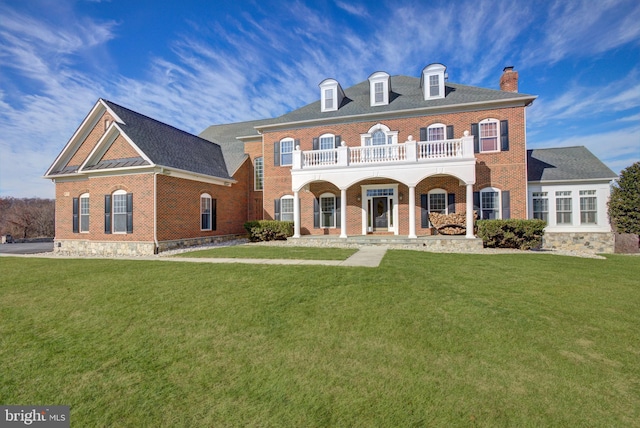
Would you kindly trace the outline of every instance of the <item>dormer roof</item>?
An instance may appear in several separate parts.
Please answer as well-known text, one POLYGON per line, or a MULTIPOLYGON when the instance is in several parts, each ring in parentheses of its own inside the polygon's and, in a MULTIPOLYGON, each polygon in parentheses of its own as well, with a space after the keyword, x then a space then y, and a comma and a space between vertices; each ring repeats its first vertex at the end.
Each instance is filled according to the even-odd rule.
POLYGON ((329 78, 322 81, 319 85, 321 92, 321 112, 335 111, 339 109, 345 96, 344 92, 338 81, 331 78, 329 78))
POLYGON ((375 106, 388 105, 390 101, 391 87, 391 78, 389 74, 383 71, 377 71, 369 76, 368 80, 370 89, 370 105, 375 106))

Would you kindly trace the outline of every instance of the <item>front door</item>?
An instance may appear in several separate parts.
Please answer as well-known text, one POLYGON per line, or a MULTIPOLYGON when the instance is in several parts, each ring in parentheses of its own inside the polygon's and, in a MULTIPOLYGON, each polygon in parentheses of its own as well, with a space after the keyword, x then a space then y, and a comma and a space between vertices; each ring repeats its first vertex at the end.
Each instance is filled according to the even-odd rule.
POLYGON ((385 195, 385 197, 374 197, 373 200, 374 229, 375 230, 387 230, 389 225, 388 216, 388 199, 385 195))

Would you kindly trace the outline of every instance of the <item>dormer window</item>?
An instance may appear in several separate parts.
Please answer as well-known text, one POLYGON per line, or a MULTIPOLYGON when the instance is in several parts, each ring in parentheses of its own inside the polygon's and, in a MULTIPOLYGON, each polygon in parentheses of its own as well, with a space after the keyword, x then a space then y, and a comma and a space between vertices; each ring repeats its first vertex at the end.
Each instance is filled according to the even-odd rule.
POLYGON ((423 69, 421 79, 421 84, 423 91, 423 95, 425 100, 445 98, 445 89, 446 67, 441 64, 437 63, 429 65, 423 69))
POLYGON ((340 85, 336 80, 332 79, 326 79, 320 83, 321 95, 321 112, 325 112, 334 111, 338 110, 345 96, 343 91, 340 85))
POLYGON ((380 71, 373 74, 369 77, 370 87, 370 106, 389 105, 389 95, 391 91, 390 78, 389 74, 385 72, 380 71))

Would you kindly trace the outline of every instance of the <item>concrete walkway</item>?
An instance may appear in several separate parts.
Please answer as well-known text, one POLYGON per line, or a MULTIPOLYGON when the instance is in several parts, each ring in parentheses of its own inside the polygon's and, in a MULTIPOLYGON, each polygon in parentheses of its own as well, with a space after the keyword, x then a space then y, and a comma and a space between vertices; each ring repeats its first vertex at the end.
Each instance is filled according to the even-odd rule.
MULTIPOLYGON (((59 259, 62 258, 74 259, 83 258, 129 260, 164 261, 175 262, 210 263, 221 263, 281 265, 313 265, 336 266, 369 267, 378 267, 387 250, 385 246, 374 246, 370 247, 364 247, 345 260, 307 260, 285 259, 213 258, 200 258, 157 256, 152 256, 130 257, 125 256, 111 257, 67 256, 56 255, 53 253, 45 253, 29 255, 22 255, 12 254, 11 256, 18 257, 35 257, 59 259)), ((10 256, 9 254, 0 254, 0 257, 5 256, 10 256)))

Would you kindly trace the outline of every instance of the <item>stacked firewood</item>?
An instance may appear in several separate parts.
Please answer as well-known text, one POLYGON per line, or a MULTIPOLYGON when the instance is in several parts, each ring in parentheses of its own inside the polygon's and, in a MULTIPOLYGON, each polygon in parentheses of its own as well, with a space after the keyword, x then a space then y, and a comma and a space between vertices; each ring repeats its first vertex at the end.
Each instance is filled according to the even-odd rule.
MULTIPOLYGON (((429 214, 429 219, 433 227, 437 229, 440 234, 451 235, 461 235, 466 233, 466 212, 459 213, 441 214, 433 212, 429 214)), ((474 223, 477 218, 477 212, 474 211, 474 223)))

